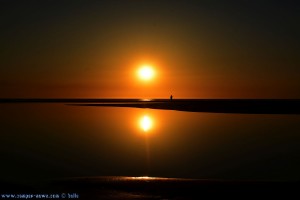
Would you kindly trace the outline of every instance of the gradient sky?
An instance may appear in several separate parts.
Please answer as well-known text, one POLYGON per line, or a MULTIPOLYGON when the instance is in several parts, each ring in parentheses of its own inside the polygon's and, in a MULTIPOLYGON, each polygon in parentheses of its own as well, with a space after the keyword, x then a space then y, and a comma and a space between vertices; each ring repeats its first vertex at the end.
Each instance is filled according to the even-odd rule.
POLYGON ((168 98, 171 93, 177 98, 300 98, 300 6, 297 1, 261 0, 218 1, 214 0, 200 1, 135 0, 85 1, 53 1, 48 0, 26 1, 0 0, 0 97, 75 97, 86 98, 90 97, 137 98, 168 98), (145 63, 153 65, 158 73, 154 80, 146 84, 137 79, 135 72, 139 65, 145 63))

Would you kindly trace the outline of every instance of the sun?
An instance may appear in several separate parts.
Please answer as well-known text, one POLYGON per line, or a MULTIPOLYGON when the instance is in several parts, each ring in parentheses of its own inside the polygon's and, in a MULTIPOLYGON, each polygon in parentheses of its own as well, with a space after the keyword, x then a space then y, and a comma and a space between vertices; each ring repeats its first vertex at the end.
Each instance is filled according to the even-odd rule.
POLYGON ((151 80, 154 76, 154 72, 153 67, 152 67, 148 65, 146 65, 142 66, 138 71, 138 74, 139 78, 145 81, 151 80))
POLYGON ((148 116, 146 115, 142 117, 140 121, 140 126, 144 131, 145 132, 149 131, 152 127, 152 119, 148 116))

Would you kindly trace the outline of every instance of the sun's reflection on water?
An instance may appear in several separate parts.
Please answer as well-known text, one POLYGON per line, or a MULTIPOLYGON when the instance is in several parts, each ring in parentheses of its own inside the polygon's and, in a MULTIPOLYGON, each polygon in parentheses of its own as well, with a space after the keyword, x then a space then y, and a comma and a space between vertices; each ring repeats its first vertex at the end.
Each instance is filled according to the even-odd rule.
POLYGON ((148 132, 152 127, 153 126, 153 122, 152 118, 147 115, 144 115, 140 120, 140 126, 143 130, 144 132, 148 132))
POLYGON ((142 176, 138 177, 127 177, 128 179, 137 180, 151 180, 156 179, 156 177, 142 176))

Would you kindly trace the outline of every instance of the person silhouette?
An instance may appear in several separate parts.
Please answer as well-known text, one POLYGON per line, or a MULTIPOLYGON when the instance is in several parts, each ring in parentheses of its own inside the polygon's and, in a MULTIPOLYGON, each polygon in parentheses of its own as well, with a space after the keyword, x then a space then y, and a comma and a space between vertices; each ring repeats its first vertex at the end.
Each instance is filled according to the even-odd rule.
POLYGON ((174 99, 173 98, 172 94, 170 97, 170 100, 174 99))

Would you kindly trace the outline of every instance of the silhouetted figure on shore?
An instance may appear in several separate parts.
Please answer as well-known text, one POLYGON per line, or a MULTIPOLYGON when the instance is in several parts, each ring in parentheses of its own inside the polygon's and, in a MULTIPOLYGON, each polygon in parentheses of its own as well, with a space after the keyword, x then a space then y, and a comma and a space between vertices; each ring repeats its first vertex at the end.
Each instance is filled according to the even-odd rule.
POLYGON ((171 102, 173 100, 173 96, 171 94, 170 98, 171 102))

